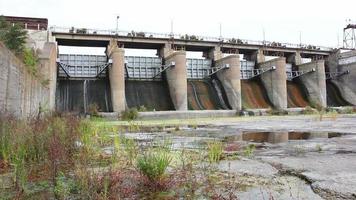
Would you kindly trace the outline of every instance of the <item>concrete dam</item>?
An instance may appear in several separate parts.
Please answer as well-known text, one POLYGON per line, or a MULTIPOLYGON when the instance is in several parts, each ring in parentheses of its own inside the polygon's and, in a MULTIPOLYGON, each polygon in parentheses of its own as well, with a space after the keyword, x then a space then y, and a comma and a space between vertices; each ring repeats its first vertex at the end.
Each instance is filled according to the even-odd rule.
MULTIPOLYGON (((22 98, 18 105, 12 105, 10 99, 15 95, 27 97, 27 93, 12 94, 15 89, 7 91, 9 84, 13 89, 18 85, 14 78, 2 84, 6 86, 1 98, 2 110, 14 113, 34 113, 37 107, 45 105, 51 110, 80 113, 89 113, 94 104, 100 112, 114 112, 119 113, 130 108, 149 111, 224 110, 267 109, 286 110, 290 108, 351 106, 356 105, 356 50, 343 51, 345 50, 308 45, 246 40, 230 38, 219 38, 183 35, 84 29, 52 27, 47 30, 34 30, 30 35, 32 42, 41 51, 41 68, 49 82, 49 87, 41 88, 33 110, 27 108, 28 100, 22 98), (97 55, 75 54, 61 52, 61 47, 71 48, 84 47, 100 47, 105 50, 105 54, 97 55), (152 50, 156 52, 156 56, 140 56, 125 55, 125 51, 132 50, 152 50), (199 58, 189 57, 189 52, 198 52, 203 56, 199 58)), ((24 86, 19 91, 25 90, 31 93, 34 89, 24 86)), ((2 53, 3 61, 11 59, 7 54, 2 53)), ((7 65, 2 65, 4 71, 8 71, 7 65)), ((20 65, 12 66, 21 71, 20 65)))
POLYGON ((288 44, 273 43, 253 44, 241 41, 207 41, 203 38, 199 39, 173 38, 176 36, 148 36, 143 33, 134 35, 130 34, 120 34, 87 30, 83 32, 74 29, 68 30, 57 28, 53 28, 51 33, 58 45, 69 46, 106 47, 106 55, 74 55, 57 53, 58 76, 56 96, 56 108, 61 111, 68 111, 87 112, 91 104, 96 104, 101 112, 120 112, 129 108, 144 108, 149 111, 186 110, 232 110, 255 109, 275 109, 282 110, 290 108, 300 108, 319 105, 323 107, 332 106, 336 107, 355 105, 355 88, 344 80, 354 79, 355 52, 345 55, 339 50, 313 46, 295 46, 288 44), (125 56, 125 49, 151 49, 157 51, 157 56, 153 57, 137 56, 125 56), (190 51, 201 52, 204 58, 189 58, 185 52, 190 51))

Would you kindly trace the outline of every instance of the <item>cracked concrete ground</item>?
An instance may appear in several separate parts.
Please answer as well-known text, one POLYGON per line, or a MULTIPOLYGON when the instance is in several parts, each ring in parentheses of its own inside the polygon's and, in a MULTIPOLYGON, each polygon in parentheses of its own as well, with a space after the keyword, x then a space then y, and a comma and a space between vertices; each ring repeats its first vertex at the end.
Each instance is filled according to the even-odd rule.
MULTIPOLYGON (((285 116, 257 117, 218 119, 200 123, 206 126, 195 130, 182 128, 178 131, 165 133, 163 138, 172 138, 173 145, 193 148, 211 138, 218 139, 231 144, 235 144, 241 148, 252 143, 256 145, 256 150, 252 158, 245 158, 241 153, 238 159, 220 161, 218 169, 222 172, 235 174, 251 186, 244 191, 237 192, 240 199, 278 199, 356 199, 356 115, 323 116, 322 121, 318 115, 308 115, 304 116, 285 116), (248 141, 252 138, 243 135, 249 132, 263 133, 266 137, 259 135, 252 136, 264 141, 248 141), (308 133, 306 137, 302 134, 290 134, 290 132, 297 133, 308 133)), ((162 132, 156 136, 162 138, 162 132)))

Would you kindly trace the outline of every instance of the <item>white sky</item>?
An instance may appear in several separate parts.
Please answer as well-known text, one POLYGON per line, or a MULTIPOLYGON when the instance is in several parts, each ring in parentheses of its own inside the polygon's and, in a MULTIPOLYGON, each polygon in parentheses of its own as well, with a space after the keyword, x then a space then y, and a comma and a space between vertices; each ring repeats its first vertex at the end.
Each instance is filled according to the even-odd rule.
POLYGON ((174 32, 218 37, 219 33, 219 23, 222 23, 222 36, 256 40, 263 40, 263 28, 265 32, 265 39, 271 41, 299 43, 299 35, 301 31, 302 43, 336 47, 338 43, 342 45, 342 30, 346 23, 346 19, 356 20, 356 0, 340 0, 336 1, 322 0, 296 0, 292 1, 282 0, 246 0, 242 1, 234 0, 156 0, 102 0, 98 1, 88 0, 0 0, 0 14, 7 15, 49 18, 49 25, 106 29, 116 29, 116 16, 120 15, 119 24, 119 30, 128 30, 169 33, 172 19, 174 26, 174 32))

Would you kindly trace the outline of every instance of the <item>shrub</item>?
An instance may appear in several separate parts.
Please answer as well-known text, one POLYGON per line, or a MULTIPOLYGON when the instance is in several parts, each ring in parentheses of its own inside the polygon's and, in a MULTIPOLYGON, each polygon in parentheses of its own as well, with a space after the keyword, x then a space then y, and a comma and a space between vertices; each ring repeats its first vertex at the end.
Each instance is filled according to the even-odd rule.
POLYGON ((272 115, 286 115, 289 113, 287 111, 283 110, 274 109, 270 109, 266 111, 267 114, 272 115))
POLYGON ((34 51, 31 49, 25 48, 23 51, 23 61, 24 63, 27 67, 28 72, 34 76, 37 76, 38 74, 37 66, 38 64, 38 58, 34 51))
POLYGON ((256 146, 253 144, 249 144, 244 150, 244 155, 247 157, 251 157, 255 154, 254 153, 256 146))
POLYGON ((98 117, 99 115, 99 106, 95 103, 91 104, 88 106, 88 112, 91 116, 98 117))
POLYGON ((152 182, 158 181, 161 179, 165 172, 167 168, 170 164, 172 160, 172 158, 167 151, 155 151, 149 150, 142 155, 137 158, 137 167, 141 173, 145 176, 152 182))
POLYGON ((131 109, 124 111, 121 113, 121 119, 124 120, 134 120, 138 118, 138 110, 135 108, 131 108, 131 109))
POLYGON ((308 115, 311 114, 316 114, 317 113, 316 110, 315 110, 311 107, 310 106, 306 106, 304 109, 303 111, 302 109, 302 114, 308 115))
POLYGON ((138 112, 145 112, 149 110, 143 105, 142 105, 138 107, 138 112))
POLYGON ((208 145, 208 158, 210 163, 212 163, 219 162, 221 160, 223 153, 223 143, 219 141, 215 141, 213 142, 209 142, 208 145))
POLYGON ((350 106, 346 106, 348 107, 344 107, 343 109, 340 109, 339 113, 342 114, 350 114, 354 113, 354 108, 350 106))

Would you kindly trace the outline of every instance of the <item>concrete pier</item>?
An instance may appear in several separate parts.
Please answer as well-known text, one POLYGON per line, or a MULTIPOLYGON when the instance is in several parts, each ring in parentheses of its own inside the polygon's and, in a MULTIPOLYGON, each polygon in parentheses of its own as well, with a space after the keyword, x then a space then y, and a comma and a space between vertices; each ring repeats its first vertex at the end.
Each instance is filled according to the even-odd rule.
POLYGON ((232 109, 237 110, 241 110, 242 103, 241 102, 241 95, 240 68, 240 64, 239 55, 231 55, 224 58, 220 59, 215 62, 217 67, 218 66, 223 66, 227 64, 229 65, 229 68, 227 69, 220 70, 217 74, 218 79, 220 80, 224 88, 227 98, 232 109))
POLYGON ((169 51, 165 51, 164 55, 165 65, 169 65, 173 62, 174 62, 174 66, 170 67, 165 71, 170 93, 170 94, 175 110, 181 111, 185 111, 188 110, 187 89, 187 78, 186 59, 186 55, 185 51, 179 51, 167 50, 169 51))
POLYGON ((307 94, 309 102, 313 105, 319 105, 323 107, 327 106, 326 90, 325 69, 325 63, 322 59, 318 61, 314 61, 309 63, 298 65, 298 71, 309 71, 314 69, 316 71, 307 73, 299 77, 304 86, 307 91, 307 94))
POLYGON ((109 76, 111 92, 112 105, 114 113, 115 112, 121 112, 125 110, 126 109, 125 92, 125 71, 124 64, 125 66, 124 50, 123 48, 119 48, 117 44, 117 41, 113 40, 111 40, 109 45, 107 49, 107 53, 109 58, 112 59, 112 65, 109 69, 109 76))
POLYGON ((45 103, 48 104, 44 106, 48 107, 45 109, 54 110, 55 108, 55 99, 57 80, 57 66, 56 62, 57 54, 57 47, 55 43, 51 43, 47 42, 48 43, 45 43, 39 55, 39 60, 41 73, 45 76, 48 81, 47 88, 48 86, 48 102, 45 103))
POLYGON ((340 92, 342 96, 347 102, 353 104, 351 105, 356 105, 356 90, 355 86, 356 82, 356 50, 353 51, 347 52, 342 53, 338 51, 330 56, 328 60, 327 64, 329 68, 330 72, 344 72, 348 70, 349 70, 349 74, 347 74, 340 76, 335 79, 329 80, 336 85, 340 92))
POLYGON ((269 69, 273 67, 275 68, 274 70, 270 70, 266 72, 261 74, 260 77, 264 86, 266 89, 269 99, 273 105, 275 109, 286 109, 287 107, 287 88, 286 84, 287 80, 286 71, 286 58, 281 57, 279 58, 274 59, 264 62, 258 64, 258 69, 269 69))

